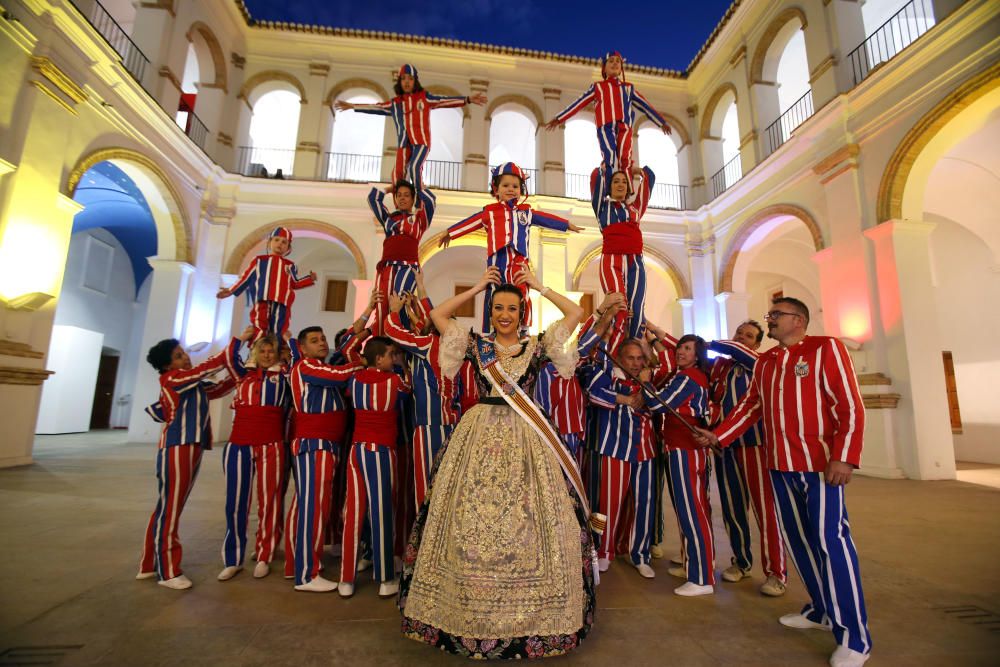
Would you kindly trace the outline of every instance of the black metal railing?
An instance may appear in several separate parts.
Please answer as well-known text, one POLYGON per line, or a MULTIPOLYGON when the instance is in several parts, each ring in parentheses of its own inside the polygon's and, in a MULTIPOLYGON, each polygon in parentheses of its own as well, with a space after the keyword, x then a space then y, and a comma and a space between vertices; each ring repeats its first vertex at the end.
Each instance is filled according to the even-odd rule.
POLYGON ((814 111, 811 89, 781 114, 777 120, 767 127, 765 134, 765 143, 766 155, 770 155, 780 147, 790 136, 792 132, 807 119, 813 115, 814 111))
POLYGON ((107 42, 120 56, 124 67, 137 82, 142 85, 146 69, 149 64, 149 60, 98 0, 71 0, 73 4, 107 42))
POLYGON ((453 190, 462 190, 462 163, 457 162, 434 160, 426 160, 423 166, 423 181, 425 186, 453 190))
POLYGON ((653 208, 666 209, 687 210, 687 187, 681 185, 666 183, 654 183, 650 198, 649 207, 653 208))
POLYGON ((326 152, 325 179, 330 181, 353 182, 381 182, 382 156, 378 155, 357 154, 326 152))
MULTIPOLYGON (((539 194, 539 182, 538 184, 539 174, 538 169, 523 169, 527 177, 527 191, 529 195, 535 195, 539 194)), ((488 165, 490 179, 492 172, 498 165, 488 165)), ((489 183, 487 183, 487 190, 489 187, 489 183)))
POLYGON ((207 128, 201 120, 192 112, 187 112, 187 119, 185 125, 185 132, 190 139, 200 148, 204 151, 206 147, 208 132, 207 128))
POLYGON ((735 183, 742 178, 742 172, 741 157, 739 153, 712 176, 713 198, 719 196, 735 183))
POLYGON ((855 86, 862 82, 877 66, 891 59, 925 33, 935 24, 932 4, 931 0, 913 0, 904 6, 881 26, 866 38, 864 42, 851 52, 848 56, 855 86))
POLYGON ((582 200, 591 200, 590 175, 585 174, 565 173, 565 196, 582 200))
POLYGON ((296 151, 292 149, 282 149, 251 146, 239 146, 238 170, 241 175, 266 178, 292 178, 296 151))

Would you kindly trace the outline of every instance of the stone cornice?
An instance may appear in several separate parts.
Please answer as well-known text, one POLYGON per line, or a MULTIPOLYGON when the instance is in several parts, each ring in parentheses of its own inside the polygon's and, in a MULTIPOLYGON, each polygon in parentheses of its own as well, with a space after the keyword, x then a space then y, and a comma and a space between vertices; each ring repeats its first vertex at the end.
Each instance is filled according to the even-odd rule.
POLYGON ((866 409, 897 409, 901 395, 897 393, 881 393, 879 394, 862 395, 863 404, 866 409))
POLYGON ((0 385, 30 385, 37 386, 42 384, 55 371, 9 366, 0 366, 0 385))
POLYGON ((7 339, 0 339, 0 355, 5 356, 26 358, 39 359, 44 358, 44 353, 34 349, 28 344, 14 341, 7 339))

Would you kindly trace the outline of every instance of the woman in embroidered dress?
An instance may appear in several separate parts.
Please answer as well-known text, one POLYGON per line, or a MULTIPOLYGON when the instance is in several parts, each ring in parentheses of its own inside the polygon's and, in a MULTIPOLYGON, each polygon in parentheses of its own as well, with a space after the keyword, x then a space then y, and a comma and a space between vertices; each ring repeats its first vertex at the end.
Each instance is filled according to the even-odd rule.
POLYGON ((464 414, 437 461, 432 488, 419 514, 406 550, 399 600, 405 636, 472 658, 537 658, 563 654, 575 648, 591 628, 595 606, 593 564, 594 553, 589 512, 572 458, 540 411, 530 401, 541 360, 548 357, 564 377, 572 377, 577 363, 577 345, 566 343, 584 315, 581 307, 545 286, 527 269, 517 279, 540 292, 562 311, 564 318, 551 325, 545 335, 518 337, 523 301, 519 287, 501 283, 498 269, 490 267, 475 287, 446 301, 430 312, 435 325, 442 333, 441 372, 453 375, 468 357, 476 368, 480 402, 464 414), (497 285, 489 309, 493 333, 487 336, 462 331, 451 314, 490 284, 497 285))

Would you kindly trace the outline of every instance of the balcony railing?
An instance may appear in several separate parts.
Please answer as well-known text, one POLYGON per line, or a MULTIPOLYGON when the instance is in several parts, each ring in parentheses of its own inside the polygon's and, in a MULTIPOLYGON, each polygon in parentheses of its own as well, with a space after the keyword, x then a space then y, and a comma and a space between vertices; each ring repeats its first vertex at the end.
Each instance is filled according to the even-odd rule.
POLYGON ((565 173, 565 196, 582 200, 591 200, 590 178, 590 174, 565 173))
POLYGON ((204 151, 206 147, 208 132, 207 128, 201 120, 192 112, 187 112, 187 118, 184 129, 188 137, 200 148, 204 151))
POLYGON ((148 59, 98 0, 71 0, 74 5, 88 20, 97 31, 120 56, 124 67, 139 84, 143 86, 143 79, 149 63, 148 59))
MULTIPOLYGON (((527 177, 527 189, 529 195, 535 195, 539 194, 539 185, 538 181, 539 175, 538 169, 523 169, 527 177)), ((490 174, 499 165, 489 165, 488 167, 490 174)), ((487 191, 489 188, 489 182, 486 185, 487 191)))
POLYGON ((382 155, 357 154, 326 152, 326 167, 324 172, 326 180, 345 182, 381 182, 382 155))
POLYGON ((665 183, 654 183, 649 204, 651 208, 684 210, 688 209, 686 200, 687 186, 665 183))
POLYGON ((770 155, 780 147, 790 136, 792 132, 807 119, 813 115, 814 111, 811 89, 781 114, 777 120, 766 129, 766 155, 770 155))
POLYGON ((936 23, 931 0, 912 0, 903 7, 874 32, 860 45, 848 55, 855 86, 862 82, 878 65, 891 59, 925 33, 936 23))
POLYGON ((243 175, 266 178, 292 178, 296 149, 288 149, 268 148, 252 146, 240 146, 239 151, 238 171, 243 175))
POLYGON ((713 198, 717 197, 742 178, 742 173, 741 156, 739 153, 712 176, 713 198))
POLYGON ((423 178, 425 186, 453 190, 462 190, 462 163, 458 162, 432 160, 428 160, 424 162, 423 171, 423 178))

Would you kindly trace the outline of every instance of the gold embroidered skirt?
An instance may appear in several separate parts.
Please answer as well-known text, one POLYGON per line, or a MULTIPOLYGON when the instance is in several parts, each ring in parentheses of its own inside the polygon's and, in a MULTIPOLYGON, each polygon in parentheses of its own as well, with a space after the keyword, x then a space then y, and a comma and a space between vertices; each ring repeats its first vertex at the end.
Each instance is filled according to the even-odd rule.
POLYGON ((581 526, 559 464, 534 431, 508 406, 478 404, 464 416, 452 435, 435 474, 422 533, 403 611, 405 617, 458 637, 485 638, 568 635, 582 630, 590 604, 584 584, 583 545, 590 537, 581 526))

